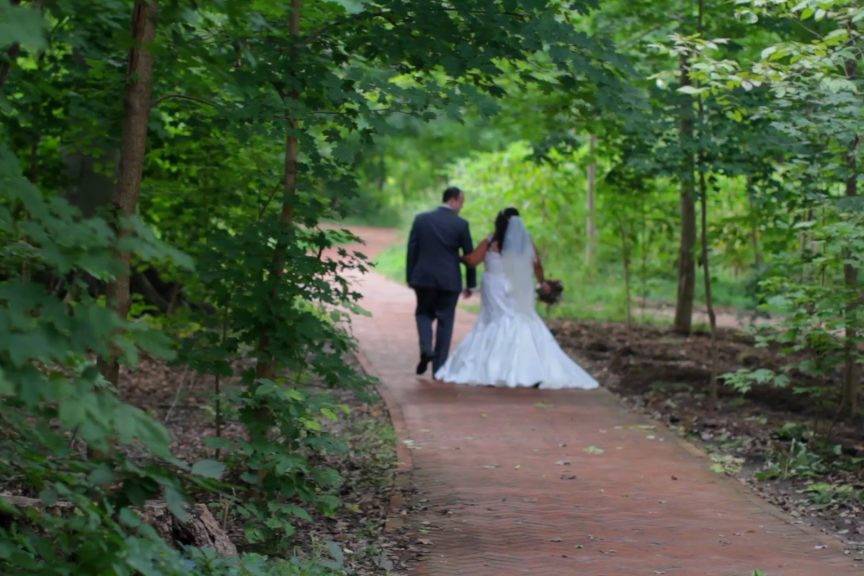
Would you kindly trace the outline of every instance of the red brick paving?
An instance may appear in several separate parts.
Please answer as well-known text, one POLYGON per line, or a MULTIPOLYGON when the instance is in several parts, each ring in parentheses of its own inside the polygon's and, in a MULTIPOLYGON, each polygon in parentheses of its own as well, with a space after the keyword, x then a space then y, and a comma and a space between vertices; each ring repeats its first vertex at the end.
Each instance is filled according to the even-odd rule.
MULTIPOLYGON (((428 552, 411 572, 418 575, 451 576, 467 575, 692 576, 748 576, 757 568, 769 576, 839 576, 864 574, 864 568, 844 556, 835 540, 817 534, 756 497, 737 481, 711 472, 705 455, 657 424, 625 410, 608 391, 552 391, 459 387, 416 378, 412 373, 418 355, 413 320, 413 292, 374 273, 362 280, 363 304, 373 317, 356 317, 354 327, 365 366, 379 377, 402 445, 401 459, 427 508, 408 520, 427 543, 428 552)), ((391 231, 366 229, 367 253, 373 254, 396 239, 391 231)), ((456 341, 472 326, 472 314, 459 310, 456 341)))

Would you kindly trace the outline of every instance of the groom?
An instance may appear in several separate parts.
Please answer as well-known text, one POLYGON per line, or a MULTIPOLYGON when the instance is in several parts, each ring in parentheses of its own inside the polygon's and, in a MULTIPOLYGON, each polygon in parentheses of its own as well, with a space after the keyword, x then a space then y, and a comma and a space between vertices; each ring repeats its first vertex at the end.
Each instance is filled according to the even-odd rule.
MULTIPOLYGON (((465 200, 465 194, 457 187, 449 187, 444 191, 441 206, 434 210, 417 215, 413 223, 409 238, 407 254, 407 282, 416 292, 417 302, 415 314, 420 346, 420 361, 415 372, 419 375, 425 373, 431 361, 434 374, 445 362, 449 353, 455 318, 455 311, 462 285, 462 278, 460 269, 461 257, 474 251, 468 222, 458 216, 465 200), (433 324, 437 320, 436 338, 433 347, 433 324)), ((470 297, 476 285, 476 269, 467 267, 467 288, 463 291, 466 298, 470 297)))

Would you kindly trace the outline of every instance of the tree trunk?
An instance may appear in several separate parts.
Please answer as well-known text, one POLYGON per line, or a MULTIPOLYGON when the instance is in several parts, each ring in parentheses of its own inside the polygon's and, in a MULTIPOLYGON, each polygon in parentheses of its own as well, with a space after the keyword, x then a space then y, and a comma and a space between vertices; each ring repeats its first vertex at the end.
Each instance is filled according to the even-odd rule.
MULTIPOLYGON (((298 146, 297 131, 298 125, 296 119, 288 116, 285 138, 285 150, 283 166, 283 197, 279 222, 281 230, 284 234, 289 230, 293 222, 297 188, 297 173, 298 146)), ((256 374, 257 378, 271 378, 275 376, 276 360, 270 346, 270 337, 265 329, 260 335, 257 353, 256 374)), ((284 275, 286 252, 287 248, 284 239, 277 243, 271 268, 272 281, 271 296, 275 299, 278 288, 278 279, 284 275)), ((300 20, 302 4, 301 0, 292 0, 292 8, 289 29, 291 36, 296 39, 299 35, 300 29, 300 20)), ((289 95, 289 99, 296 100, 300 95, 295 91, 289 95)))
POLYGON ((595 264, 597 245, 596 197, 596 175, 597 167, 595 155, 596 155, 597 136, 593 134, 589 136, 589 155, 590 161, 587 168, 587 193, 586 206, 587 210, 586 231, 586 254, 585 261, 589 272, 593 270, 595 264))
POLYGON ((647 281, 648 277, 648 249, 647 249, 649 237, 648 232, 648 219, 645 212, 645 203, 644 196, 640 196, 640 206, 641 238, 639 239, 640 259, 640 296, 641 301, 640 306, 641 312, 643 315, 647 307, 648 285, 647 281))
POLYGON ((751 229, 750 233, 751 239, 751 245, 754 252, 754 266, 757 271, 761 270, 764 262, 762 252, 759 234, 758 219, 758 215, 756 212, 754 187, 752 176, 747 176, 747 195, 749 203, 751 224, 751 229))
MULTIPOLYGON (((130 51, 127 72, 124 99, 124 110, 118 179, 112 200, 118 236, 118 240, 130 233, 122 220, 135 214, 139 199, 146 148, 153 75, 153 57, 150 46, 155 36, 155 18, 157 10, 157 0, 136 0, 133 8, 132 29, 134 44, 130 51)), ((127 317, 130 305, 130 255, 128 251, 119 251, 118 256, 123 271, 106 287, 109 305, 121 319, 127 317)), ((100 368, 104 376, 116 385, 120 376, 116 352, 108 359, 100 359, 100 368)))
MULTIPOLYGON (((857 268, 847 261, 852 255, 847 252, 844 267, 844 283, 849 295, 845 311, 846 321, 844 339, 844 379, 842 405, 846 414, 850 416, 856 416, 859 410, 859 405, 861 377, 860 366, 857 360, 860 327, 858 321, 859 308, 862 304, 862 296, 859 284, 859 273, 857 268)), ((857 153, 860 140, 860 136, 855 136, 849 147, 847 154, 847 165, 848 171, 845 194, 849 198, 858 196, 857 183, 857 153)), ((855 78, 857 74, 857 64, 855 60, 847 60, 845 67, 847 77, 851 79, 855 78)))
MULTIPOLYGON (((692 326, 692 316, 696 279, 694 249, 696 238, 696 229, 694 167, 694 159, 692 149, 694 130, 694 122, 692 104, 688 97, 682 96, 679 123, 679 141, 681 149, 680 198, 681 229, 678 262, 678 284, 674 328, 678 333, 689 334, 692 326)), ((683 54, 679 60, 680 81, 682 86, 688 86, 692 84, 689 71, 690 65, 688 58, 683 54)))
POLYGON ((707 191, 705 181, 705 173, 700 171, 700 195, 701 217, 701 255, 704 279, 704 286, 707 312, 709 319, 712 336, 716 333, 716 316, 713 304, 712 287, 712 283, 710 274, 709 253, 709 246, 707 228, 707 200, 706 195, 707 191))
POLYGON ((622 247, 622 267, 625 292, 625 304, 626 324, 629 331, 632 327, 632 307, 631 284, 631 249, 627 227, 621 222, 619 222, 619 232, 621 237, 622 247))
POLYGON ((699 193, 701 221, 700 225, 701 239, 701 256, 703 273, 705 300, 707 312, 709 318, 710 334, 712 344, 710 356, 710 366, 709 395, 715 401, 719 394, 716 370, 716 316, 713 305, 712 284, 709 257, 708 222, 708 211, 707 200, 708 188, 706 182, 705 152, 703 147, 704 137, 704 111, 700 96, 698 105, 700 133, 700 148, 698 154, 699 193))
POLYGON ((29 181, 35 184, 37 181, 39 173, 38 158, 38 151, 41 138, 38 136, 34 136, 30 146, 28 167, 26 171, 26 176, 29 181))
MULTIPOLYGON (((844 282, 849 295, 849 299, 845 309, 846 321, 844 340, 844 383, 842 404, 847 415, 854 416, 858 413, 859 407, 861 376, 860 366, 857 359, 860 330, 857 318, 862 301, 861 290, 859 284, 859 271, 854 265, 847 262, 844 266, 844 282)), ((846 197, 857 197, 857 165, 856 156, 859 139, 857 136, 850 147, 847 162, 850 171, 846 183, 846 197)), ((852 255, 847 253, 847 260, 852 255)))
POLYGON ((382 150, 378 155, 378 169, 377 188, 379 192, 383 193, 385 189, 387 181, 387 170, 386 155, 382 150))
MULTIPOLYGON (((705 152, 700 142, 698 166, 701 222, 700 228, 701 236, 701 256, 703 271, 706 309, 708 313, 712 339, 716 332, 716 316, 713 305, 712 284, 710 272, 707 203, 708 190, 706 180, 705 152)), ((699 111, 700 136, 704 136, 704 111, 700 96, 698 107, 699 111)))

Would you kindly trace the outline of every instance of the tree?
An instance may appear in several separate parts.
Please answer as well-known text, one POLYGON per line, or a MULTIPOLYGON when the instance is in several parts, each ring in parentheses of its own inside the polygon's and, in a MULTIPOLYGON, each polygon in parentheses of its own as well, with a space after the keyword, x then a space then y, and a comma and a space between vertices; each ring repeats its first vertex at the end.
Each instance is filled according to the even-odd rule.
MULTIPOLYGON (((117 249, 121 272, 108 284, 106 292, 111 308, 122 318, 127 318, 130 306, 130 252, 124 245, 130 231, 128 219, 136 213, 141 189, 141 183, 147 144, 148 123, 150 114, 153 79, 153 57, 151 45, 155 37, 157 0, 136 0, 132 14, 132 33, 133 45, 129 53, 123 102, 123 114, 122 135, 117 183, 112 200, 118 243, 117 249)), ((108 380, 116 385, 119 379, 119 363, 115 353, 108 359, 102 361, 101 371, 108 380)))
POLYGON ((597 248, 596 193, 597 167, 596 153, 597 143, 597 136, 592 133, 589 137, 589 163, 586 172, 587 185, 586 194, 587 205, 586 234, 586 263, 590 270, 595 264, 597 248))
MULTIPOLYGON (((676 331, 686 334, 691 330, 696 278, 695 254, 696 236, 695 186, 694 173, 695 164, 693 151, 694 133, 694 118, 692 102, 689 97, 683 97, 680 102, 679 123, 679 140, 681 164, 679 170, 680 194, 680 234, 678 256, 678 283, 674 324, 676 331)), ((689 56, 682 52, 679 56, 679 78, 681 89, 687 89, 692 87, 689 56)))

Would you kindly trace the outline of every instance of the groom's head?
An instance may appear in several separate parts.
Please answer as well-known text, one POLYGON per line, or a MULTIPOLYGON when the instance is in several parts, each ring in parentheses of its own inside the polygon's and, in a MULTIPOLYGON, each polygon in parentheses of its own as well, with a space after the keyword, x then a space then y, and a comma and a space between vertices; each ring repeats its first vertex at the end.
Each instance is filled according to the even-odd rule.
POLYGON ((443 193, 442 198, 442 202, 447 205, 457 213, 462 209, 465 200, 465 196, 462 190, 457 187, 448 187, 443 193))

